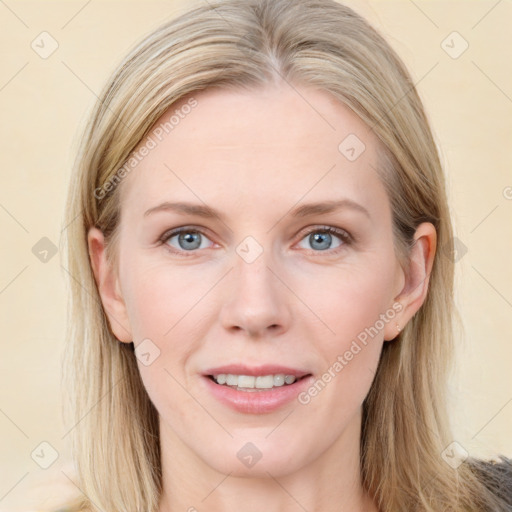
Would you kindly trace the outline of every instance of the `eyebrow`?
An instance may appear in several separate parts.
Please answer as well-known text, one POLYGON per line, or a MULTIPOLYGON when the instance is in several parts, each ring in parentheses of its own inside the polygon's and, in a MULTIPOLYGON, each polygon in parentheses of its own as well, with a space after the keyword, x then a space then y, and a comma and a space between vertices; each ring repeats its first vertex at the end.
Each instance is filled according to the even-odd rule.
MULTIPOLYGON (((361 213, 370 218, 368 210, 360 204, 350 199, 344 199, 304 204, 288 212, 292 217, 301 218, 314 215, 331 213, 344 208, 353 210, 361 213)), ((167 202, 167 201, 147 210, 144 214, 145 217, 156 212, 167 211, 173 211, 180 214, 197 216, 205 218, 217 218, 224 220, 224 215, 210 206, 184 202, 167 202)))

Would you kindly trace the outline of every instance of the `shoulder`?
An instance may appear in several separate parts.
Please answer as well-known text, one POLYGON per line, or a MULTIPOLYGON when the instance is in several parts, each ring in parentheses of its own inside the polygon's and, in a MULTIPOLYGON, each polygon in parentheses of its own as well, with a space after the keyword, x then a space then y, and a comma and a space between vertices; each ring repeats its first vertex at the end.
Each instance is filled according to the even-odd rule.
POLYGON ((499 460, 488 461, 472 458, 467 461, 473 472, 483 484, 495 495, 506 503, 512 505, 512 460, 504 456, 500 456, 499 460))

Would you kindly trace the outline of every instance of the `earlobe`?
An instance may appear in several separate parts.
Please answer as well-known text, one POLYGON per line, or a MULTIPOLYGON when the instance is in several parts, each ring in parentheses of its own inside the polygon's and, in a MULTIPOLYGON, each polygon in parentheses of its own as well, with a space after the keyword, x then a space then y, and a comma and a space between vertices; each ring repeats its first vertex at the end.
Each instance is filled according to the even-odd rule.
POLYGON ((404 276, 405 277, 403 287, 395 299, 395 303, 401 304, 401 309, 394 321, 389 323, 385 335, 386 340, 394 339, 410 320, 419 309, 424 302, 427 295, 430 277, 436 251, 437 236, 435 227, 430 223, 426 222, 419 225, 415 232, 413 245, 410 250, 407 269, 405 269, 404 276))
POLYGON ((120 341, 128 343, 132 342, 132 337, 125 303, 121 295, 118 281, 118 277, 109 262, 107 262, 105 241, 102 231, 95 227, 91 227, 88 233, 88 246, 91 265, 104 310, 107 316, 112 331, 115 337, 120 341))

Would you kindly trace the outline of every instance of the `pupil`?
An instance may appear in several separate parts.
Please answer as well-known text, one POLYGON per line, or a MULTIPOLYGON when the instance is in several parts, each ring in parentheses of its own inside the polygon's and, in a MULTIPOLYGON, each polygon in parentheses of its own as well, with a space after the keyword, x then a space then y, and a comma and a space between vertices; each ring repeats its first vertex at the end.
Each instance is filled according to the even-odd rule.
POLYGON ((198 248, 200 244, 193 247, 187 246, 187 244, 190 244, 198 241, 198 233, 193 233, 193 234, 190 232, 185 234, 181 234, 180 238, 180 242, 184 242, 185 244, 185 248, 189 249, 193 248, 198 248))
POLYGON ((316 247, 322 250, 327 249, 329 248, 331 235, 328 233, 317 233, 313 235, 313 240, 312 245, 313 247, 315 242, 320 242, 321 246, 322 247, 316 247), (324 242, 322 245, 322 241, 324 242))

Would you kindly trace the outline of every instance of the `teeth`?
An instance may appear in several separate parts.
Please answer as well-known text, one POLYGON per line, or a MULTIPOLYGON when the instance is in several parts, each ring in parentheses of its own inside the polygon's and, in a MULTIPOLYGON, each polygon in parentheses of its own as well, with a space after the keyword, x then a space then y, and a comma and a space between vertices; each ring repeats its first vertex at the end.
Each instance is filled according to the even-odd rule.
POLYGON ((287 384, 291 384, 296 380, 294 376, 290 375, 286 375, 284 379, 284 382, 287 384))
POLYGON ((236 377, 233 378, 237 380, 237 386, 239 387, 250 388, 254 388, 255 386, 256 377, 252 376, 248 376, 243 375, 236 377))
MULTIPOLYGON (((285 375, 283 374, 276 374, 278 375, 274 375, 273 381, 275 386, 280 386, 284 385, 285 381, 285 375)), ((295 378, 294 379, 295 381, 295 378)))
POLYGON ((275 387, 280 387, 286 384, 287 385, 294 383, 296 381, 296 377, 292 375, 278 374, 272 375, 254 376, 227 374, 219 374, 217 375, 213 375, 214 380, 218 384, 231 386, 239 388, 268 389, 275 387))
MULTIPOLYGON (((274 385, 274 379, 273 375, 268 375, 266 376, 257 376, 255 379, 255 385, 254 387, 262 389, 269 389, 273 387, 274 385)), ((241 383, 243 382, 242 377, 241 375, 239 378, 239 387, 246 387, 241 383)))
POLYGON ((230 374, 227 374, 226 377, 226 384, 229 385, 237 385, 238 381, 238 377, 234 375, 230 374))

